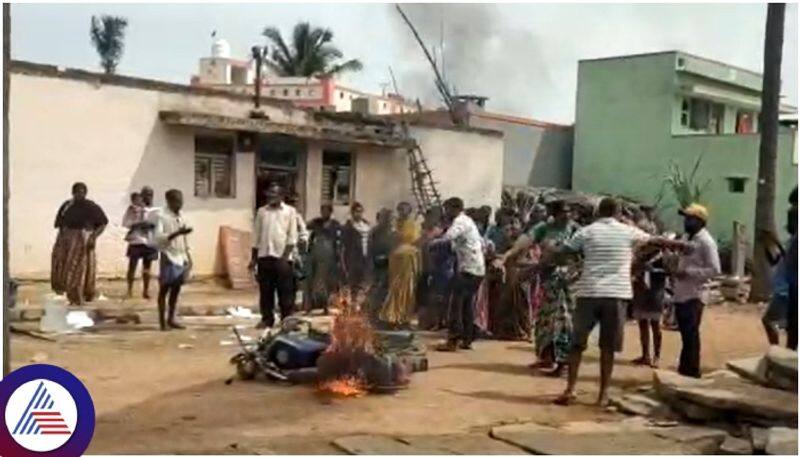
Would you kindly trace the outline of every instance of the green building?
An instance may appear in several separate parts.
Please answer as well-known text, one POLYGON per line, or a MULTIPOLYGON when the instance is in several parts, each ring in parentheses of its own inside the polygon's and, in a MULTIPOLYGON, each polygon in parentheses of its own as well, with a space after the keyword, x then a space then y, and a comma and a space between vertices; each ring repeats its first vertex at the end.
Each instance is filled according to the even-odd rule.
MULTIPOLYGON (((697 183, 709 183, 701 200, 710 210, 710 230, 721 243, 731 240, 733 220, 743 223, 748 234, 752 238, 755 210, 759 140, 757 123, 762 79, 758 73, 676 51, 579 61, 573 168, 573 189, 628 196, 644 203, 654 203, 663 187, 664 178, 672 161, 688 173, 698 158, 702 157, 697 183)), ((779 227, 784 226, 788 195, 797 183, 796 115, 781 122, 778 149, 776 216, 779 227)), ((672 230, 680 228, 676 200, 667 188, 660 203, 661 217, 672 230)), ((782 116, 796 113, 795 108, 781 107, 782 116)))

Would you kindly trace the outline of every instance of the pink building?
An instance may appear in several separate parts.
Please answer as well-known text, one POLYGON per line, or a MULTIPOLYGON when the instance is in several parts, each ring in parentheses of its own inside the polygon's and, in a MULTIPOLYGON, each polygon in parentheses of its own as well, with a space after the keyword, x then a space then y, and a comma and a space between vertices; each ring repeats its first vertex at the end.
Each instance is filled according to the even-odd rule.
MULTIPOLYGON (((263 96, 290 101, 298 107, 330 112, 357 112, 380 115, 416 111, 418 107, 395 94, 374 95, 341 85, 334 77, 321 78, 313 77, 283 77, 265 73, 262 77, 261 92, 263 96)), ((216 39, 212 45, 211 56, 200 58, 198 74, 192 77, 190 85, 229 90, 234 92, 250 94, 254 93, 255 65, 253 61, 232 58, 230 54, 230 45, 224 39, 216 39)))

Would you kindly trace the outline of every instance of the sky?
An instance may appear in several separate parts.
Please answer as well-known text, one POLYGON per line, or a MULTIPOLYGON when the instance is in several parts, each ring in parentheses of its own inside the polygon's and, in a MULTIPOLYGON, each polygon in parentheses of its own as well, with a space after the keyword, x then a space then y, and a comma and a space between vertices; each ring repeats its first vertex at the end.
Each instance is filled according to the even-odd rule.
MULTIPOLYGON (((670 50, 679 50, 761 72, 766 4, 408 4, 403 6, 427 44, 443 53, 446 81, 460 93, 488 96, 487 110, 553 122, 571 123, 574 119, 577 66, 580 59, 670 50)), ((88 4, 13 4, 11 8, 12 58, 67 67, 99 71, 99 60, 89 40, 90 16, 108 14, 125 16, 129 22, 124 53, 117 72, 126 75, 184 83, 197 71, 198 59, 210 53, 212 30, 231 43, 233 57, 247 57, 250 46, 265 43, 260 31, 271 25, 288 33, 297 21, 304 21, 333 30, 335 43, 347 58, 359 58, 365 69, 343 78, 348 86, 375 93, 391 87, 390 66, 397 77, 399 92, 409 98, 421 98, 425 104, 436 104, 432 73, 418 45, 391 4, 302 4, 112 4, 92 3, 88 4)), ((798 96, 797 4, 787 6, 782 74, 784 102, 797 106, 798 96)))

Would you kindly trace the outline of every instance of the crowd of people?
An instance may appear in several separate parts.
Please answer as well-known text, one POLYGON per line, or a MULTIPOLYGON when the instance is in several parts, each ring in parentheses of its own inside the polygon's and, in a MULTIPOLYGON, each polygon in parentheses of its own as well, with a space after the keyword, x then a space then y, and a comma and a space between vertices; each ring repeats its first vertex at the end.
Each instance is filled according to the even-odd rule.
MULTIPOLYGON (((710 215, 698 202, 681 209, 685 233, 679 237, 663 235, 649 208, 624 214, 617 199, 605 198, 598 203, 593 220, 576 222, 571 208, 562 201, 534 205, 527 213, 505 206, 493 212, 490 207, 469 208, 456 196, 418 218, 411 203, 401 201, 394 210, 381 207, 370 224, 360 203, 352 203, 347 221, 337 221, 329 204, 321 205, 320 216, 306 223, 277 183, 265 192, 265 204, 255 213, 251 266, 259 286, 260 328, 269 328, 294 312, 328 311, 330 304, 345 292, 359 302, 377 328, 447 330, 447 337, 436 349, 442 351, 470 350, 479 337, 533 342, 536 358, 530 366, 545 375, 559 377, 567 373, 567 387, 556 403, 571 404, 582 357, 591 333, 598 323, 601 370, 598 403, 604 404, 616 352, 621 351, 624 323, 629 317, 638 321, 642 353, 633 363, 655 367, 660 363, 662 316, 672 315, 683 340, 678 371, 685 376, 700 377, 700 326, 704 305, 704 284, 721 273, 717 245, 706 228, 710 215)), ((187 235, 193 232, 182 217, 183 196, 177 189, 166 192, 166 208, 153 208, 153 190, 148 187, 133 195, 122 224, 128 228, 128 296, 132 294, 136 269, 142 263, 143 296, 148 299, 152 262, 159 261, 158 321, 162 329, 183 328, 177 319, 177 299, 192 267, 187 235)), ((94 296, 94 244, 109 222, 101 208, 86 198, 87 187, 79 182, 73 186, 73 197, 58 210, 55 226, 59 231, 53 254, 52 287, 58 293, 65 293, 72 303, 81 304, 94 296)), ((770 343, 776 343, 779 327, 787 328, 789 347, 797 348, 797 242, 796 238, 797 190, 790 196, 789 245, 769 255, 776 267, 774 297, 763 319, 770 343)))

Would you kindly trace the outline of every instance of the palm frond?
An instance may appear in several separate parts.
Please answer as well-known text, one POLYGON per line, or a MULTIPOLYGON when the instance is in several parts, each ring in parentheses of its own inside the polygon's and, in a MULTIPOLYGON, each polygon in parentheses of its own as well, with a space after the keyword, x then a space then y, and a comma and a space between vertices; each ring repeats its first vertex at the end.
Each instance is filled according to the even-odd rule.
POLYGON ((334 33, 329 29, 312 26, 309 22, 299 22, 294 26, 291 36, 291 44, 287 43, 277 28, 267 26, 262 33, 273 45, 273 49, 266 63, 269 68, 282 76, 304 76, 333 75, 348 71, 357 71, 362 69, 363 65, 356 59, 352 59, 345 62, 337 62, 343 58, 343 53, 331 43, 334 33))
POLYGON ((355 59, 352 59, 340 64, 335 64, 330 67, 324 74, 329 75, 338 75, 342 73, 359 71, 363 68, 363 64, 359 60, 355 59))
MULTIPOLYGON (((290 60, 292 57, 292 53, 289 49, 284 40, 280 32, 277 28, 273 27, 268 27, 263 30, 262 35, 266 37, 274 46, 277 50, 285 59, 290 60)), ((273 55, 276 53, 273 51, 273 55)))

